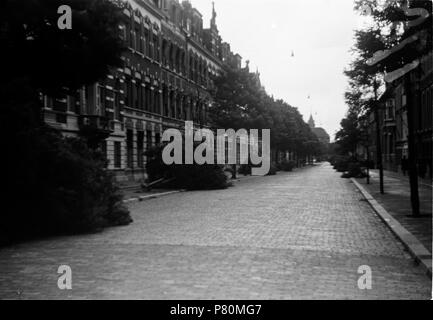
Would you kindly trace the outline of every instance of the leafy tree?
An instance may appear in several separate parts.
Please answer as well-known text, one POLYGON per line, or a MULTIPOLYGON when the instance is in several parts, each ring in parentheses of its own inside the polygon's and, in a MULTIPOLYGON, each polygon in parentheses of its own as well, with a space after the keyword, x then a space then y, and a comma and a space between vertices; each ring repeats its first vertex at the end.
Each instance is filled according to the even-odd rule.
MULTIPOLYGON (((358 106, 375 111, 376 123, 378 120, 377 107, 375 103, 377 99, 377 91, 381 83, 381 74, 390 73, 385 77, 388 82, 395 81, 389 75, 416 61, 428 53, 432 51, 432 0, 385 1, 369 0, 356 0, 354 9, 369 13, 372 19, 372 23, 369 29, 357 31, 355 48, 356 58, 347 74, 350 79, 349 84, 354 97, 358 95, 359 102, 349 101, 349 107, 358 106), (387 51, 387 55, 381 57, 375 53, 379 51, 387 51), (371 88, 374 94, 367 97, 366 88, 371 88)), ((409 74, 407 73, 402 79, 407 93, 407 99, 410 105, 407 109, 408 125, 409 165, 412 205, 414 214, 419 214, 419 204, 417 186, 416 149, 413 128, 412 109, 417 108, 415 100, 412 96, 413 84, 410 83, 409 74)), ((415 75, 419 73, 419 67, 413 71, 415 75)), ((380 141, 377 137, 377 147, 380 148, 380 141)), ((381 190, 383 193, 383 184, 381 180, 381 190)), ((379 128, 377 124, 377 134, 379 134, 379 128)))
POLYGON ((282 100, 276 100, 272 97, 268 95, 258 80, 256 74, 250 72, 246 69, 237 70, 233 69, 227 69, 222 75, 214 80, 216 90, 213 92, 214 103, 210 110, 210 116, 212 125, 219 128, 248 129, 271 129, 271 148, 278 151, 290 150, 295 152, 300 156, 305 156, 319 154, 321 149, 317 146, 318 140, 309 127, 303 120, 301 115, 298 110, 282 100))
POLYGON ((6 209, 2 210, 0 229, 0 242, 7 242, 27 237, 66 232, 78 232, 98 229, 110 225, 130 223, 129 213, 120 206, 120 198, 112 178, 104 168, 104 163, 97 151, 90 150, 78 139, 67 139, 45 124, 42 117, 42 94, 56 96, 94 82, 106 75, 110 67, 119 66, 122 47, 119 41, 117 27, 120 22, 121 12, 120 2, 109 0, 2 0, 0 4, 0 38, 3 43, 0 84, 0 132, 3 137, 0 147, 4 153, 3 162, 4 171, 3 182, 6 187, 2 195, 6 209), (60 5, 69 5, 72 9, 72 30, 60 30, 57 25, 58 14, 57 10, 60 5))
POLYGON ((118 36, 118 27, 121 17, 121 2, 113 0, 2 0, 0 6, 0 38, 3 44, 2 75, 0 82, 3 94, 10 88, 16 85, 11 79, 20 80, 26 83, 34 90, 54 96, 63 92, 63 88, 74 90, 87 84, 91 84, 103 77, 108 73, 110 66, 120 66, 121 62, 120 57, 122 45, 118 36), (72 30, 59 30, 57 23, 60 16, 57 12, 60 5, 69 5, 72 10, 72 30))
POLYGON ((359 118, 357 114, 349 110, 345 118, 340 123, 341 128, 336 134, 336 142, 339 147, 339 153, 343 155, 352 154, 356 154, 356 149, 362 138, 362 134, 359 125, 359 118))

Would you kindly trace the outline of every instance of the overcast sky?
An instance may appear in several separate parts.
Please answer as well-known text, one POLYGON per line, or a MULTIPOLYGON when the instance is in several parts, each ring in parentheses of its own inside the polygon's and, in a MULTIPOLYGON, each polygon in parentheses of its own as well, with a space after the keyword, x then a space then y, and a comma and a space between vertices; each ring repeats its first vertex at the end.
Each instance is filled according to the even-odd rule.
MULTIPOLYGON (((307 121, 312 111, 317 126, 322 126, 333 138, 346 111, 343 95, 348 83, 342 72, 351 60, 349 51, 353 43, 353 31, 359 25, 360 20, 353 10, 353 0, 214 0, 217 14, 217 23, 223 40, 230 43, 234 52, 238 52, 245 60, 249 59, 251 69, 255 71, 257 66, 261 74, 262 83, 269 94, 273 94, 275 98, 281 98, 290 104, 298 108, 307 121), (291 57, 292 50, 295 56, 291 57)), ((208 28, 212 10, 212 0, 191 0, 192 4, 203 14, 204 26, 208 28)))

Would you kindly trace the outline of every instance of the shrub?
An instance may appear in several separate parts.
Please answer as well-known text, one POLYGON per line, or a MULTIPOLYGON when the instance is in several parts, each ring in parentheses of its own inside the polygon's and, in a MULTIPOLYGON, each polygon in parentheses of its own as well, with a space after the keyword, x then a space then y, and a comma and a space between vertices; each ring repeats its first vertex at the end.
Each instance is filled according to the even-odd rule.
POLYGON ((338 161, 334 167, 337 171, 338 172, 344 172, 348 170, 348 165, 350 164, 346 161, 338 161))
POLYGON ((225 174, 227 177, 227 179, 233 179, 234 175, 234 171, 233 168, 226 166, 225 166, 223 170, 225 174))
POLYGON ((252 171, 252 169, 251 165, 245 164, 243 164, 239 166, 238 173, 244 175, 244 176, 251 175, 252 171))
POLYGON ((104 169, 105 161, 100 153, 89 149, 84 141, 78 138, 65 138, 56 131, 44 126, 15 131, 13 139, 17 144, 14 153, 8 161, 15 161, 5 178, 7 189, 6 196, 11 205, 7 209, 3 210, 0 228, 0 243, 8 243, 30 237, 65 234, 96 231, 109 226, 129 224, 132 220, 128 211, 122 204, 122 197, 110 173, 104 169))
POLYGON ((346 156, 334 156, 331 163, 332 164, 334 169, 338 171, 336 172, 344 172, 348 170, 348 166, 350 161, 350 157, 346 156))
POLYGON ((349 162, 347 168, 348 166, 348 170, 342 176, 342 178, 353 178, 351 177, 358 178, 362 178, 366 176, 365 172, 362 169, 361 163, 359 162, 349 162))
POLYGON ((224 172, 223 167, 219 165, 211 165, 207 164, 201 165, 194 164, 190 165, 174 165, 173 171, 176 185, 181 188, 189 190, 203 190, 224 189, 228 187, 227 177, 224 172))
POLYGON ((296 165, 294 161, 284 161, 279 165, 281 166, 281 170, 284 171, 289 172, 293 171, 293 169, 296 165))
POLYGON ((274 164, 271 164, 270 169, 267 175, 269 176, 273 175, 277 175, 276 174, 278 170, 276 164, 272 163, 274 164))
POLYGON ((369 169, 373 169, 375 168, 375 164, 373 160, 363 160, 365 161, 361 161, 361 163, 362 167, 369 168, 369 169))
POLYGON ((163 146, 159 145, 146 150, 145 154, 147 158, 146 167, 146 171, 148 178, 148 182, 152 182, 158 180, 162 178, 168 178, 172 175, 169 169, 163 162, 162 157, 163 146))

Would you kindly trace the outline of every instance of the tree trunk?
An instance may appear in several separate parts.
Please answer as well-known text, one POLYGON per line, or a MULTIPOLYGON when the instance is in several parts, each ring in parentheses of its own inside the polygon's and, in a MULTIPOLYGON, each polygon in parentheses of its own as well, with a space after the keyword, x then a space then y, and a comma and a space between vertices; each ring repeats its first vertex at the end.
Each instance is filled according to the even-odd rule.
POLYGON ((374 86, 375 104, 374 111, 376 126, 376 142, 377 166, 379 170, 380 184, 380 193, 384 195, 384 184, 383 167, 382 158, 381 137, 380 125, 379 112, 379 105, 377 93, 377 87, 378 85, 376 81, 374 82, 374 86))
POLYGON ((370 167, 369 169, 370 161, 370 155, 369 148, 367 145, 366 149, 367 155, 367 184, 370 184, 370 167))
POLYGON ((416 163, 417 155, 416 144, 415 139, 414 116, 415 100, 413 97, 413 89, 410 82, 410 73, 405 75, 404 81, 404 85, 406 93, 407 126, 408 126, 408 161, 409 174, 410 188, 411 198, 412 212, 413 216, 419 216, 420 214, 419 200, 418 183, 418 175, 416 163))

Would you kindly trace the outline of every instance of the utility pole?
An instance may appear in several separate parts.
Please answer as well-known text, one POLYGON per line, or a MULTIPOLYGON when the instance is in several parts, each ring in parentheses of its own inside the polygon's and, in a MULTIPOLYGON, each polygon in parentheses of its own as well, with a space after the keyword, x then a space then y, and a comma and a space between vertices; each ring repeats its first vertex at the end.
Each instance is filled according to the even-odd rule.
POLYGON ((378 84, 376 78, 374 80, 374 95, 375 103, 374 110, 376 126, 376 144, 377 162, 377 166, 379 170, 380 184, 380 193, 384 195, 384 179, 383 170, 382 155, 381 140, 381 136, 379 118, 379 106, 377 90, 378 88, 378 84))
POLYGON ((406 94, 406 105, 408 133, 408 160, 409 174, 410 188, 411 198, 412 212, 414 217, 419 217, 420 215, 419 195, 418 188, 418 175, 416 161, 417 157, 417 153, 415 139, 414 120, 414 116, 413 112, 415 107, 412 87, 410 81, 410 74, 412 73, 407 73, 404 78, 404 86, 406 94))

